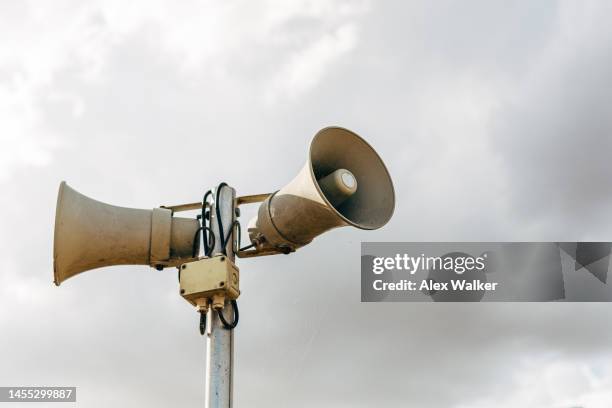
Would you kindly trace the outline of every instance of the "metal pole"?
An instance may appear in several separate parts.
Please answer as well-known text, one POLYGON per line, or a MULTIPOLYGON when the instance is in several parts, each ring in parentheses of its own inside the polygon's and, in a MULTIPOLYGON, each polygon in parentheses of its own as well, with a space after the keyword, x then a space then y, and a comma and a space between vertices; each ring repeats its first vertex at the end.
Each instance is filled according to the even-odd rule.
MULTIPOLYGON (((233 381, 233 330, 228 330, 224 328, 219 318, 218 313, 210 308, 207 317, 206 344, 206 372, 205 383, 206 389, 205 408, 232 408, 233 381)), ((218 220, 216 214, 216 207, 218 206, 223 229, 223 233, 226 238, 232 229, 235 215, 234 203, 235 199, 235 189, 224 185, 219 192, 219 201, 215 202, 210 215, 211 227, 215 237, 215 243, 213 254, 222 254, 222 238, 219 232, 218 220)), ((232 248, 233 236, 229 237, 226 248, 227 256, 234 262, 234 254, 232 248)), ((232 307, 230 302, 226 300, 224 310, 225 319, 231 319, 231 313, 232 307)))

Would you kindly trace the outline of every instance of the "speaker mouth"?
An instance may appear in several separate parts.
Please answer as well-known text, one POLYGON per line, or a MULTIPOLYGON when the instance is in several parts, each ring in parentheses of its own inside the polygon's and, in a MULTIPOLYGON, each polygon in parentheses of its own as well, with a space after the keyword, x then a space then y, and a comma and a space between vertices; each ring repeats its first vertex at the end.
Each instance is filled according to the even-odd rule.
POLYGON ((320 130, 314 137, 310 145, 309 160, 309 165, 312 177, 317 181, 315 184, 319 194, 328 205, 347 223, 361 229, 371 230, 380 228, 388 222, 394 213, 395 201, 395 192, 391 177, 383 161, 374 149, 363 138, 351 131, 341 127, 331 126, 320 130), (357 191, 336 207, 334 206, 319 184, 319 180, 339 169, 346 169, 354 175, 357 185, 357 191))
POLYGON ((54 235, 53 256, 54 284, 59 287, 61 281, 58 275, 57 255, 58 249, 57 247, 59 231, 59 224, 62 219, 62 199, 64 195, 64 191, 66 186, 66 182, 62 181, 59 188, 56 205, 56 211, 54 227, 54 235))

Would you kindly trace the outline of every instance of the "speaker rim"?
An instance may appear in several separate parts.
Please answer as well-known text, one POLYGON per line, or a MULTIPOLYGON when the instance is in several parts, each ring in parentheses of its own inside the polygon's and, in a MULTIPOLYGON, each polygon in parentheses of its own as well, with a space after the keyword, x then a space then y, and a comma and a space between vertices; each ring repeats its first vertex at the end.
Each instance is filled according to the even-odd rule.
POLYGON ((315 135, 311 141, 309 148, 308 161, 308 165, 311 177, 320 196, 332 211, 343 220, 350 225, 363 230, 374 230, 384 227, 391 219, 395 211, 395 190, 392 178, 385 163, 375 149, 362 137, 356 133, 344 127, 335 125, 331 125, 320 129, 315 135), (329 201, 321 189, 315 175, 312 161, 313 147, 317 139, 329 130, 340 130, 346 132, 362 142, 376 155, 389 181, 390 189, 392 196, 392 207, 388 217, 383 223, 376 227, 371 227, 360 224, 349 219, 339 212, 329 201))
POLYGON ((60 223, 62 211, 63 209, 61 203, 64 196, 64 190, 67 185, 66 181, 61 181, 58 193, 56 205, 56 210, 54 228, 53 256, 54 283, 56 286, 60 286, 62 281, 58 280, 57 261, 57 253, 58 249, 57 247, 59 230, 58 225, 60 223))

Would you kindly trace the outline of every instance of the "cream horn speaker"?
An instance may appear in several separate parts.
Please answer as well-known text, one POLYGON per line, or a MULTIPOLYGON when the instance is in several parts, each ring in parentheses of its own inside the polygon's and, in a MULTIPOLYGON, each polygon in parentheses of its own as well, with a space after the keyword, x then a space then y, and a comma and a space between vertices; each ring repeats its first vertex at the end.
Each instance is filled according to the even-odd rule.
POLYGON ((54 281, 57 286, 68 278, 85 271, 106 266, 119 265, 148 265, 158 268, 178 265, 191 257, 199 240, 194 240, 200 223, 195 219, 173 217, 171 209, 157 208, 151 210, 126 208, 111 205, 86 197, 62 182, 59 189, 56 211, 54 239, 54 281))
POLYGON ((395 196, 392 180, 382 160, 373 148, 362 138, 349 130, 339 127, 328 127, 319 131, 311 142, 308 160, 296 177, 287 185, 267 198, 259 208, 257 216, 250 221, 248 230, 251 241, 258 249, 278 249, 288 253, 311 242, 317 236, 335 227, 350 226, 368 230, 378 229, 387 223, 393 214, 395 203, 395 196))

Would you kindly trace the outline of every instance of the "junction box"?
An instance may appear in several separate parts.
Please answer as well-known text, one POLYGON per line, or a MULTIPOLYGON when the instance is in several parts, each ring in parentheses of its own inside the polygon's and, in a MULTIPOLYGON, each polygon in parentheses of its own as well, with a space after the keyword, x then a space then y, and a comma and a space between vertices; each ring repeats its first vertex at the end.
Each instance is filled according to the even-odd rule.
POLYGON ((239 269, 227 256, 222 255, 209 258, 205 258, 197 261, 185 263, 180 266, 180 295, 194 306, 199 306, 208 299, 216 298, 237 299, 240 294, 239 285, 239 269))

